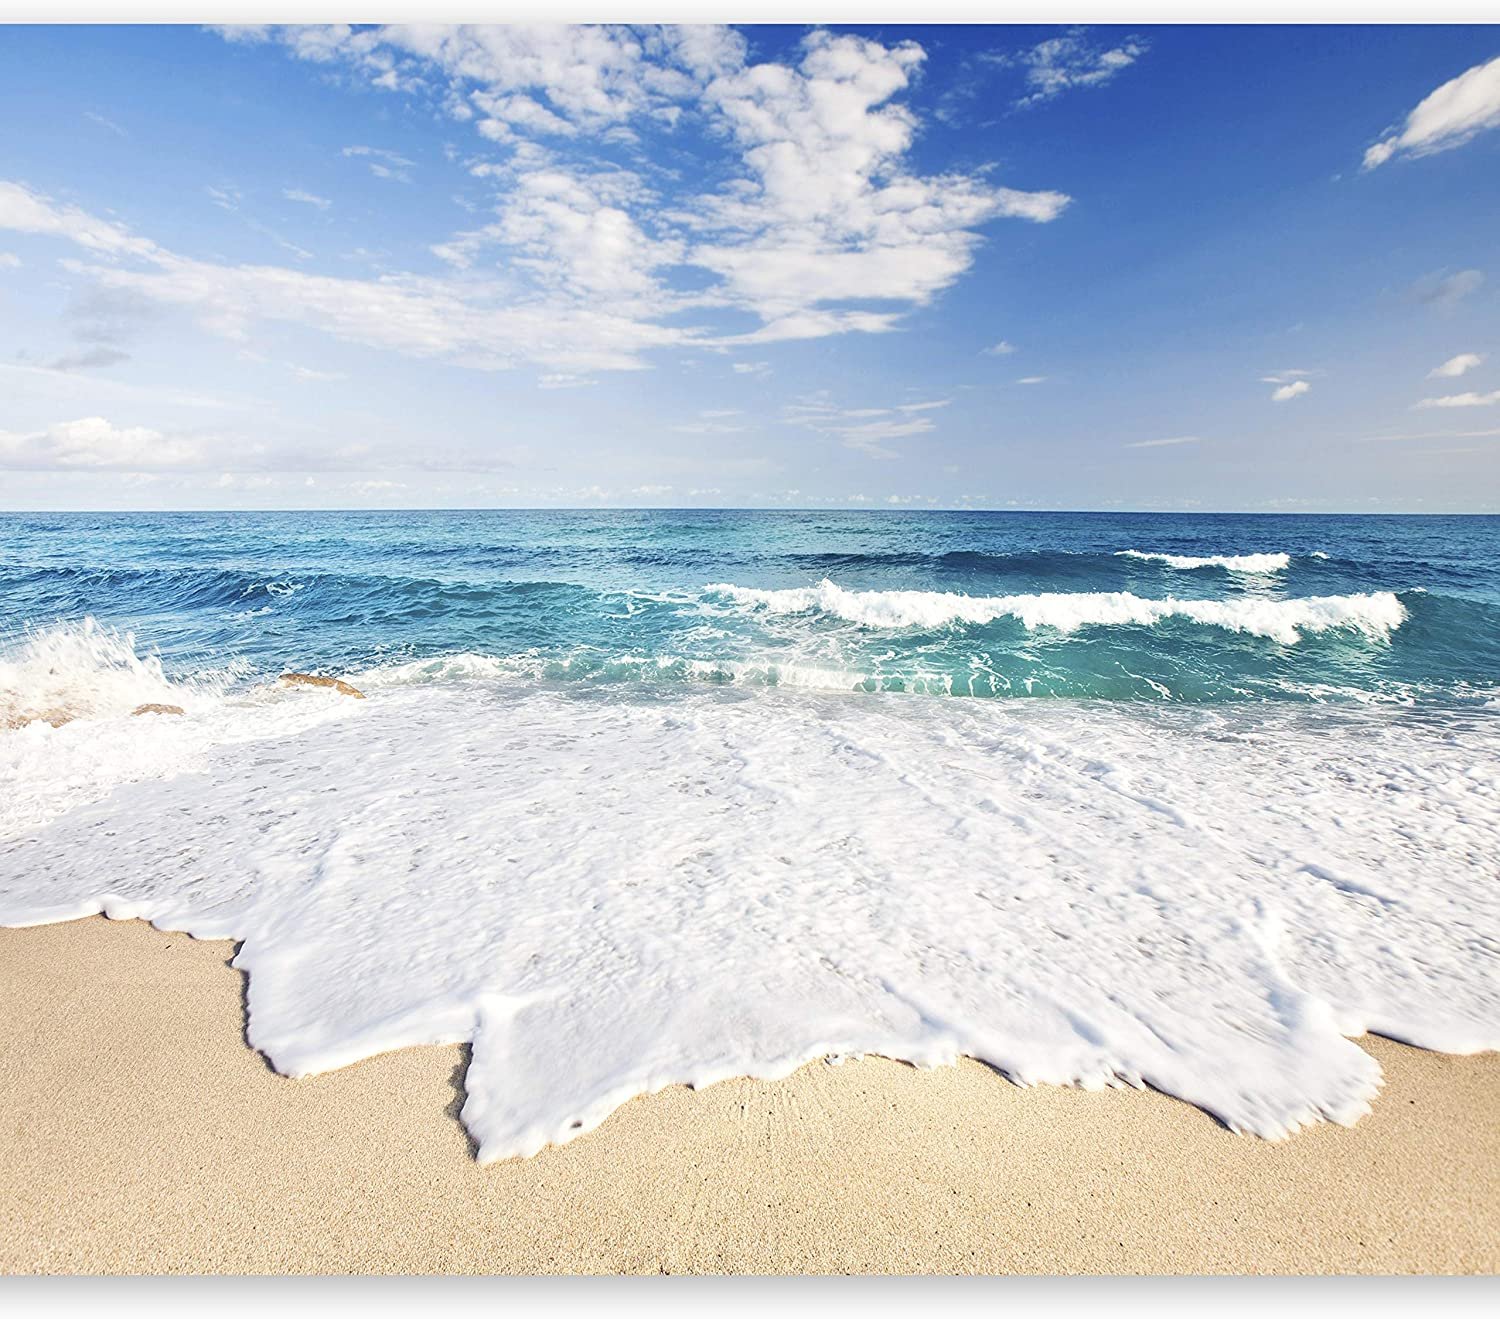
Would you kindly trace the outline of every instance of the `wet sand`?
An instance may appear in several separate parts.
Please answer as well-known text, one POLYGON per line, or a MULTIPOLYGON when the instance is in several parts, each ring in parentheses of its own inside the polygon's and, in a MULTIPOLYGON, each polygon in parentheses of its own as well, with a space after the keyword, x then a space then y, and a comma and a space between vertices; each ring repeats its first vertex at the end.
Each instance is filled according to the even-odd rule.
POLYGON ((408 1049, 300 1082, 279 1077, 243 1041, 242 976, 227 965, 234 946, 96 918, 0 934, 0 1270, 27 1272, 409 1272, 426 1273, 649 1272, 1494 1272, 1500 1268, 1500 1055, 1449 1057, 1366 1037, 1387 1078, 1373 1114, 1351 1130, 1323 1124, 1277 1145, 1229 1133, 1201 1111, 1154 1092, 1018 1088, 976 1062, 926 1072, 882 1059, 808 1066, 781 1082, 731 1081, 696 1092, 679 1087, 628 1102, 595 1132, 529 1160, 478 1166, 458 1119, 465 1051, 454 1046, 408 1049))

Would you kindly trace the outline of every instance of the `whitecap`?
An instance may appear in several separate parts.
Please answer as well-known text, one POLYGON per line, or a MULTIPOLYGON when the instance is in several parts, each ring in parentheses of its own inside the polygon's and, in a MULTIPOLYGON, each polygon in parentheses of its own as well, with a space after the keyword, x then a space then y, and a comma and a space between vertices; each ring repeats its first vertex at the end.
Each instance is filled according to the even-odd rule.
POLYGON ((1286 553, 1257 553, 1234 555, 1191 556, 1128 549, 1115 552, 1117 556, 1164 564, 1178 570, 1193 570, 1203 568, 1216 567, 1240 574, 1269 574, 1284 571, 1290 566, 1290 556, 1286 553))
POLYGON ((1090 626, 1152 626, 1170 619, 1181 619, 1226 630, 1261 636, 1290 646, 1306 634, 1338 629, 1354 631, 1373 641, 1387 638, 1406 618, 1406 608, 1393 592, 1293 598, 1149 599, 1126 592, 1045 593, 992 597, 921 591, 850 591, 825 578, 815 587, 772 590, 725 584, 711 584, 704 591, 743 607, 780 615, 820 613, 872 628, 938 627, 955 623, 982 624, 1010 616, 1029 629, 1047 628, 1066 633, 1090 626))

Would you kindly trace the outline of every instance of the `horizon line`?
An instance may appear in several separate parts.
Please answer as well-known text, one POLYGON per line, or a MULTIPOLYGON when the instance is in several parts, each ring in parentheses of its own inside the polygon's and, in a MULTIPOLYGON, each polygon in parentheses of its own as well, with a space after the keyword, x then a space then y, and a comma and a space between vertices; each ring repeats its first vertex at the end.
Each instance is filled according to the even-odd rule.
POLYGON ((0 508, 0 517, 93 514, 142 516, 229 514, 318 514, 505 513, 528 512, 578 513, 696 513, 929 514, 964 513, 1079 516, 1142 515, 1200 517, 1500 517, 1500 508, 1485 510, 1369 510, 1310 509, 1306 510, 1226 509, 975 507, 939 506, 910 507, 874 504, 867 506, 746 505, 742 506, 626 505, 508 505, 486 506, 341 507, 292 506, 288 507, 100 508, 80 507, 30 508, 0 508))

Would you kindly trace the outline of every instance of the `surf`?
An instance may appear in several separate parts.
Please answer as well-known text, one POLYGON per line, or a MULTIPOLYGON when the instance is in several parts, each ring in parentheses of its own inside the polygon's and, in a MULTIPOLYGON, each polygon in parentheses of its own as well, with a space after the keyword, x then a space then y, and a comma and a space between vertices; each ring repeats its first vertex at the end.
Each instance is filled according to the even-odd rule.
POLYGON ((1295 645, 1305 634, 1347 628, 1371 640, 1384 640, 1407 619, 1406 608, 1393 592, 1382 591, 1327 597, 1210 599, 1146 598, 1127 592, 1040 593, 997 597, 970 596, 951 592, 848 590, 825 578, 815 586, 775 590, 720 583, 706 586, 705 593, 745 607, 782 615, 819 613, 871 628, 934 628, 954 624, 983 624, 1009 617, 1030 630, 1045 628, 1066 634, 1083 628, 1135 626, 1152 627, 1169 620, 1182 620, 1295 645))

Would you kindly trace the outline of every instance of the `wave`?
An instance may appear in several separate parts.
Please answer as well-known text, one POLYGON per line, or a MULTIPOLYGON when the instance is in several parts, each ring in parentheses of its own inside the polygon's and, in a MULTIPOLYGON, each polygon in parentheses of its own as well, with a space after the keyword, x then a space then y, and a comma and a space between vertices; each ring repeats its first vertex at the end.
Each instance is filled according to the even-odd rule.
POLYGON ((1045 593, 995 597, 976 597, 953 593, 918 591, 850 591, 826 579, 814 587, 771 590, 720 583, 705 587, 705 593, 732 601, 737 605, 780 615, 822 613, 870 628, 935 628, 957 623, 984 624, 1009 616, 1030 630, 1048 628, 1066 633, 1090 626, 1152 626, 1173 618, 1264 637, 1286 645, 1296 644, 1304 633, 1348 629, 1373 640, 1383 640, 1406 619, 1406 608, 1393 592, 1285 599, 1244 598, 1228 600, 1147 599, 1127 592, 1045 593))
POLYGON ((1290 555, 1283 552, 1228 555, 1191 556, 1127 549, 1115 552, 1116 556, 1163 564, 1176 569, 1187 570, 1215 567, 1241 574, 1271 574, 1286 570, 1290 563, 1290 555))
POLYGON ((155 703, 190 708, 222 692, 223 680, 173 681, 166 676, 158 656, 137 654, 135 635, 102 626, 90 617, 79 622, 61 624, 28 632, 7 654, 0 654, 0 729, 38 721, 56 725, 76 719, 126 715, 141 705, 155 703))

